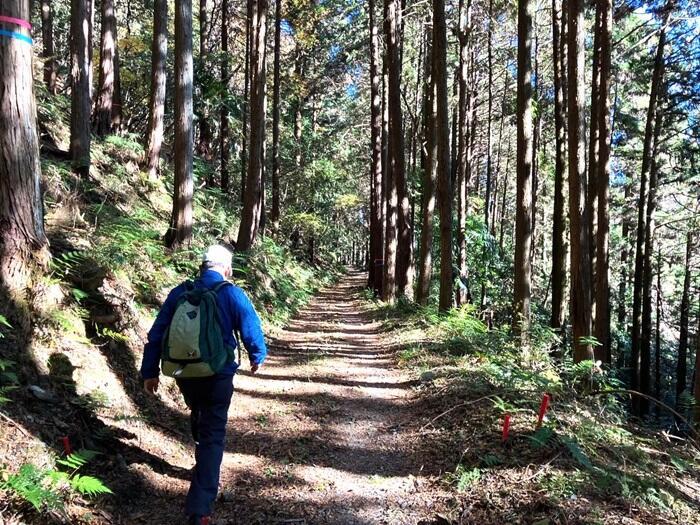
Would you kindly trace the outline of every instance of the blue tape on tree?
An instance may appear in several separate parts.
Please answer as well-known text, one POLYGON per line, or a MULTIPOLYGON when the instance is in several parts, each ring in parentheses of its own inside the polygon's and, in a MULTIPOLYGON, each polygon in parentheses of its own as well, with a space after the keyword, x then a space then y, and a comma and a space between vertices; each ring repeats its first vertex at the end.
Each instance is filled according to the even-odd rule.
POLYGON ((30 44, 31 45, 33 44, 33 40, 31 37, 24 35, 20 33, 4 30, 0 29, 0 36, 3 36, 20 40, 30 44))

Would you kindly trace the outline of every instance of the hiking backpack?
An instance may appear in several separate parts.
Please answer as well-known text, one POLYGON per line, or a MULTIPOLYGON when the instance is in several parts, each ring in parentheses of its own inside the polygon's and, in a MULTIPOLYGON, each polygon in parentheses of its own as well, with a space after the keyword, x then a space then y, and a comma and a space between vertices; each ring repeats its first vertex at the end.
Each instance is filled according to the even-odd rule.
POLYGON ((225 365, 235 362, 234 348, 225 344, 218 310, 217 295, 220 290, 231 283, 225 280, 212 288, 197 288, 190 280, 185 285, 186 290, 178 299, 173 317, 163 336, 161 354, 161 368, 164 375, 176 378, 188 378, 212 376, 220 371, 225 365))

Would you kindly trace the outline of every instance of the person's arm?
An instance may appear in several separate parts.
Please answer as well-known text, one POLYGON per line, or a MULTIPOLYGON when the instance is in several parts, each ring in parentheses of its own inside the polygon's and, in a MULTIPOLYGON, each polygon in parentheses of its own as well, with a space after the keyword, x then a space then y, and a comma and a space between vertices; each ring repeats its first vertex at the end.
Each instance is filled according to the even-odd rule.
MULTIPOLYGON (((178 286, 170 292, 159 312, 148 334, 147 344, 145 344, 140 373, 145 383, 153 379, 157 380, 160 370, 159 366, 161 353, 162 340, 174 314, 175 307, 178 299, 182 291, 182 286, 178 286)), ((155 382, 153 390, 149 389, 147 384, 147 390, 152 391, 158 388, 155 382)))
POLYGON ((251 302, 243 291, 237 287, 230 287, 234 313, 233 317, 234 327, 240 334, 248 354, 251 365, 251 370, 254 371, 264 362, 267 354, 267 350, 261 326, 260 320, 251 302))

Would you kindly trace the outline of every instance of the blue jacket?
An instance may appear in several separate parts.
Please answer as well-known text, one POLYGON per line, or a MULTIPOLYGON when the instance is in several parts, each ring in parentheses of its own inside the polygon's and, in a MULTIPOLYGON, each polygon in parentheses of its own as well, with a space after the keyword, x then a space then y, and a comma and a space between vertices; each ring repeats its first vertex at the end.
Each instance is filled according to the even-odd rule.
MULTIPOLYGON (((237 346, 233 330, 237 330, 240 334, 248 353, 251 364, 261 365, 267 355, 267 351, 259 318, 252 304, 243 291, 235 285, 223 287, 218 293, 217 300, 221 326, 226 344, 234 348, 237 346)), ((172 319, 178 299, 186 290, 184 283, 171 290, 158 315, 148 335, 148 341, 144 348, 141 370, 142 379, 148 379, 158 377, 161 354, 161 344, 164 334, 172 319)), ((222 275, 212 270, 206 270, 194 281, 195 287, 203 287, 212 288, 224 279, 222 275)), ((222 369, 219 374, 233 375, 238 366, 235 362, 222 369)))

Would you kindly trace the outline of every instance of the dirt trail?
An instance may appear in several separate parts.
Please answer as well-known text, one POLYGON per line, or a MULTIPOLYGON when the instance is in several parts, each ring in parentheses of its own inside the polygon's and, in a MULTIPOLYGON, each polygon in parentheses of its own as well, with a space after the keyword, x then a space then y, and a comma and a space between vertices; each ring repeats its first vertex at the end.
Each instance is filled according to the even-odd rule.
POLYGON ((434 515, 435 487, 421 476, 423 465, 412 444, 416 440, 404 434, 401 426, 411 419, 411 383, 395 366, 394 355, 381 323, 373 319, 361 294, 366 276, 356 272, 348 275, 333 287, 323 291, 271 342, 269 360, 255 377, 244 371, 237 374, 221 480, 223 493, 216 510, 217 523, 244 524, 418 524, 434 515))

